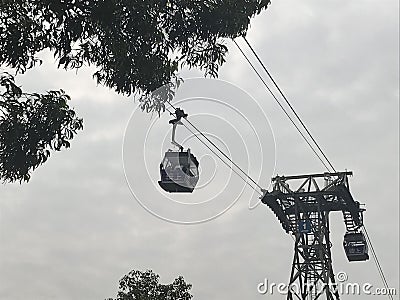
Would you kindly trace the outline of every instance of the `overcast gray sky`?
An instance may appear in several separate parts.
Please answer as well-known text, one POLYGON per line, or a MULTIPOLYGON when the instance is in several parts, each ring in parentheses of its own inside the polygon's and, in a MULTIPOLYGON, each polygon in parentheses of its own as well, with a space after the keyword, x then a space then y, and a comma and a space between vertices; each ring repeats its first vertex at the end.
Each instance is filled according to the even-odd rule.
MULTIPOLYGON (((76 73, 57 70, 50 53, 43 53, 44 64, 16 79, 28 92, 63 88, 72 98, 71 104, 84 119, 85 129, 74 140, 70 149, 53 155, 47 163, 35 171, 29 184, 9 184, 0 186, 0 299, 102 299, 116 295, 119 279, 131 269, 152 269, 161 276, 161 282, 168 283, 180 274, 193 285, 194 299, 283 299, 283 295, 259 295, 256 286, 266 278, 269 282, 286 283, 289 277, 293 252, 293 241, 283 231, 272 213, 262 205, 251 211, 247 207, 257 202, 257 195, 208 150, 181 128, 178 135, 202 162, 201 188, 190 195, 167 195, 157 187, 158 166, 163 152, 170 148, 168 115, 152 116, 137 111, 137 103, 96 85, 91 76, 93 69, 83 69, 76 73), (197 222, 200 224, 185 225, 164 221, 197 222)), ((390 286, 399 289, 399 5, 396 0, 306 1, 274 0, 269 9, 254 19, 248 34, 249 39, 338 170, 353 170, 351 190, 355 198, 366 205, 365 222, 390 286)), ((196 79, 186 80, 177 99, 198 126, 226 151, 263 186, 268 187, 272 174, 299 174, 325 171, 268 93, 233 44, 228 42, 230 52, 220 74, 220 82, 196 79)), ((334 271, 346 271, 350 282, 370 283, 377 287, 383 287, 373 260, 363 263, 348 263, 341 245, 345 229, 339 212, 331 217, 334 271)), ((201 73, 191 70, 180 74, 186 79, 200 77, 201 73)), ((343 299, 364 299, 364 296, 344 296, 343 299)), ((369 296, 368 299, 385 299, 385 296, 369 296)))

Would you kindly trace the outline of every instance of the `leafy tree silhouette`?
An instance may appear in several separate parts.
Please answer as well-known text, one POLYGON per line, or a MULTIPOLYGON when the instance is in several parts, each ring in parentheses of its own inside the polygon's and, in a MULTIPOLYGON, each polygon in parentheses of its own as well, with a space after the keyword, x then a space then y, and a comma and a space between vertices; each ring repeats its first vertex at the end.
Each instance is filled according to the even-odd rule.
POLYGON ((13 76, 3 72, 0 76, 0 85, 3 89, 3 93, 0 94, 0 175, 3 180, 9 182, 18 181, 29 181, 30 177, 30 170, 33 170, 46 161, 50 155, 50 150, 60 151, 63 148, 70 148, 69 140, 71 140, 78 130, 83 129, 83 120, 75 116, 75 112, 68 106, 69 97, 65 94, 63 90, 57 91, 50 91, 45 94, 39 94, 35 93, 31 94, 25 93, 15 84, 13 76))
MULTIPOLYGON (((93 75, 96 82, 127 96, 134 93, 138 95, 141 108, 148 112, 164 110, 165 99, 153 98, 151 92, 167 83, 176 86, 180 82, 178 73, 183 67, 196 68, 204 71, 205 76, 216 77, 228 51, 223 39, 239 37, 246 34, 252 17, 268 7, 270 0, 85 0, 66 1, 62 0, 1 0, 0 5, 0 66, 7 66, 19 74, 41 63, 36 54, 46 49, 52 52, 59 67, 66 69, 78 69, 85 65, 93 66, 97 69, 93 75)), ((17 89, 11 89, 0 97, 0 119, 1 135, 16 129, 24 117, 25 136, 1 139, 0 178, 6 181, 28 181, 32 170, 45 161, 49 155, 48 148, 57 150, 70 144, 65 141, 73 137, 73 133, 82 128, 82 122, 72 116, 73 112, 66 103, 68 99, 64 92, 50 92, 44 95, 23 93, 17 89), (30 117, 29 108, 35 108, 48 117, 41 119, 40 124, 35 124, 38 120, 30 117), (18 148, 22 151, 30 150, 29 154, 19 154, 13 158, 9 151, 15 149, 17 141, 25 145, 18 148), (68 112, 68 117, 62 118, 53 125, 51 121, 56 114, 62 115, 68 112), (53 135, 50 140, 47 130, 42 130, 47 121, 53 135), (45 100, 53 105, 36 104, 45 100), (10 121, 14 115, 20 116, 16 120, 10 121), (7 104, 11 98, 14 104, 7 104)), ((2 87, 14 85, 14 78, 8 74, 1 74, 2 87)))
MULTIPOLYGON (((189 292, 192 286, 184 281, 184 277, 180 276, 173 281, 173 283, 164 285, 159 283, 159 275, 155 274, 151 269, 144 272, 136 270, 132 270, 119 281, 119 289, 117 297, 115 300, 189 300, 193 297, 189 292)), ((114 300, 112 297, 105 300, 114 300)))

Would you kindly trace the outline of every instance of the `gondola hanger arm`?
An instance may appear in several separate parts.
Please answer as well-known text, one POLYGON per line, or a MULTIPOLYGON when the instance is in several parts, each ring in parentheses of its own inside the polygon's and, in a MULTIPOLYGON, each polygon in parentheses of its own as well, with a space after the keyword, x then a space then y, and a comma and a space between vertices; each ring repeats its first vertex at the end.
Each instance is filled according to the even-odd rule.
POLYGON ((181 118, 185 118, 189 115, 182 110, 183 109, 177 108, 175 110, 175 116, 176 118, 169 121, 169 123, 173 125, 172 136, 172 140, 171 142, 172 144, 180 149, 180 151, 183 151, 183 146, 181 145, 175 140, 176 130, 177 125, 183 125, 181 121, 181 118))

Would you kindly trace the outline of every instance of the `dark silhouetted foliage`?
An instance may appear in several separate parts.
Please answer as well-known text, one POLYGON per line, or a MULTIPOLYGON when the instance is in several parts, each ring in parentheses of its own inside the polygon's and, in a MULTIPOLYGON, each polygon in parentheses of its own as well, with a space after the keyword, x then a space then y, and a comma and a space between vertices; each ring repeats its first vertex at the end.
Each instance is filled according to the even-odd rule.
MULTIPOLYGON (((184 66, 203 70, 206 76, 216 77, 219 67, 224 63, 227 50, 224 40, 246 34, 251 18, 269 6, 271 0, 69 0, 0 0, 0 66, 6 66, 15 70, 17 74, 22 73, 41 62, 37 56, 40 51, 47 49, 53 53, 59 67, 66 69, 78 69, 85 65, 95 66, 96 70, 93 76, 98 83, 125 95, 138 94, 141 108, 148 112, 165 110, 164 103, 170 95, 166 94, 164 98, 151 94, 154 90, 164 85, 169 85, 172 91, 179 83, 178 71, 184 66)), ((63 92, 50 92, 46 95, 32 94, 25 94, 13 84, 13 80, 6 76, 2 80, 5 85, 14 86, 2 97, 1 178, 6 181, 29 180, 29 172, 47 159, 49 154, 46 145, 56 150, 69 145, 67 141, 82 125, 65 103, 68 98, 63 92)))
MULTIPOLYGON (((174 280, 172 284, 159 284, 159 276, 150 270, 144 272, 133 270, 122 278, 119 283, 119 289, 117 297, 115 300, 189 300, 193 297, 189 292, 192 286, 184 281, 184 277, 180 276, 174 280)), ((112 297, 106 300, 113 300, 112 297)))
POLYGON ((29 181, 30 177, 30 172, 46 161, 50 155, 50 150, 58 151, 62 149, 70 146, 69 140, 73 138, 74 134, 83 127, 82 123, 82 119, 77 118, 74 111, 70 109, 67 103, 69 98, 62 90, 58 91, 50 91, 45 94, 34 94, 23 93, 21 89, 15 84, 13 76, 3 72, 0 76, 0 86, 2 90, 0 93, 0 177, 5 181, 11 182, 16 181, 29 181))
POLYGON ((183 66, 194 67, 204 70, 206 75, 217 76, 218 67, 223 64, 227 49, 222 38, 234 38, 247 32, 251 17, 259 13, 269 5, 270 0, 106 0, 0 0, 0 64, 4 64, 23 72, 37 63, 36 53, 44 49, 51 49, 58 61, 58 65, 67 69, 76 69, 85 64, 97 66, 97 70, 93 75, 97 82, 126 95, 136 92, 149 93, 161 86, 175 81, 179 69, 183 66))

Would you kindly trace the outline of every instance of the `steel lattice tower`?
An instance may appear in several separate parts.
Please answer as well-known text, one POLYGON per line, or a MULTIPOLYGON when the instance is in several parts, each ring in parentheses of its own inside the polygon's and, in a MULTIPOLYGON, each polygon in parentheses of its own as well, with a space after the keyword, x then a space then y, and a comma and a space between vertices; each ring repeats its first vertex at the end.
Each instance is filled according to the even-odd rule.
POLYGON ((358 232, 364 222, 362 216, 364 209, 360 208, 359 202, 355 201, 349 191, 348 177, 353 172, 340 172, 338 173, 331 173, 291 176, 277 176, 272 179, 273 188, 271 192, 265 191, 261 201, 273 211, 285 231, 293 235, 295 243, 293 261, 289 284, 287 299, 313 300, 318 299, 340 299, 335 282, 335 278, 332 266, 330 234, 329 227, 329 213, 333 211, 342 211, 347 232, 358 232))

